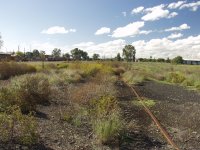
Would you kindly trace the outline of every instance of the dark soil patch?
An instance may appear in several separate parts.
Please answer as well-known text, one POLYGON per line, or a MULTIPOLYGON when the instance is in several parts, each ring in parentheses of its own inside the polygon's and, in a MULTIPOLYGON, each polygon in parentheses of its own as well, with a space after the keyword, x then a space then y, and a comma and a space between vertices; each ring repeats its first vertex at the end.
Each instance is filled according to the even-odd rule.
POLYGON ((146 150, 165 149, 169 149, 168 145, 165 142, 160 136, 158 132, 156 127, 154 126, 152 121, 150 118, 142 108, 137 106, 133 105, 133 100, 136 100, 136 97, 128 86, 121 81, 120 81, 116 83, 116 87, 118 92, 117 96, 119 100, 119 104, 122 110, 122 115, 124 119, 126 122, 127 126, 131 126, 121 135, 119 143, 120 143, 119 148, 121 150, 146 150))
POLYGON ((200 95, 199 93, 194 91, 188 90, 186 88, 174 85, 158 83, 158 82, 149 81, 142 84, 144 85, 141 86, 136 86, 137 91, 141 94, 140 95, 150 99, 156 100, 156 105, 150 109, 154 112, 154 113, 158 119, 168 131, 173 138, 174 140, 181 149, 194 150, 199 150, 200 144, 200 123, 199 125, 200 119, 200 95))

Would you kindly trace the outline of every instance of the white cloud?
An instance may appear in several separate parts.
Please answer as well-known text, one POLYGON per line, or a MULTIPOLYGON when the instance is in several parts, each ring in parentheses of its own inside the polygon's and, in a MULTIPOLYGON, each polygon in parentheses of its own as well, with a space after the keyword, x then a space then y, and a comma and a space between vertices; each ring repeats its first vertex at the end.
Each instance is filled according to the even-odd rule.
POLYGON ((136 21, 138 22, 134 22, 127 25, 123 27, 120 27, 114 30, 112 35, 110 36, 117 38, 123 37, 134 36, 140 33, 140 27, 141 29, 144 25, 144 22, 142 21, 136 21))
POLYGON ((172 18, 178 15, 178 13, 176 12, 172 12, 172 14, 171 12, 167 18, 172 18))
POLYGON ((146 35, 154 31, 151 30, 143 30, 138 33, 143 34, 145 34, 146 35))
POLYGON ((183 34, 179 33, 173 33, 167 37, 170 39, 174 39, 179 38, 183 36, 183 34))
POLYGON ((65 27, 58 26, 55 26, 51 27, 42 31, 41 33, 46 34, 66 34, 70 32, 76 32, 76 29, 68 29, 70 30, 65 29, 65 27))
POLYGON ((35 41, 31 43, 32 51, 33 49, 44 50, 46 54, 51 54, 53 49, 56 48, 60 48, 64 54, 65 50, 69 48, 68 46, 63 46, 54 44, 47 42, 42 43, 42 42, 35 41))
POLYGON ((96 44, 92 42, 83 42, 78 44, 74 44, 73 46, 74 48, 78 46, 78 48, 83 49, 85 52, 86 50, 91 57, 94 53, 96 53, 100 54, 101 58, 102 57, 104 56, 108 58, 112 57, 115 57, 119 51, 120 52, 121 52, 123 48, 126 44, 126 41, 122 39, 118 39, 118 40, 109 41, 104 43, 96 44), (87 44, 88 43, 90 44, 87 44))
POLYGON ((147 14, 145 15, 141 18, 141 19, 145 21, 153 21, 158 20, 162 18, 171 18, 176 16, 178 14, 174 12, 172 13, 170 13, 169 10, 165 9, 165 5, 163 4, 149 8, 146 8, 144 12, 147 14))
POLYGON ((141 40, 139 41, 133 42, 132 45, 134 45, 136 49, 137 53, 136 52, 137 57, 149 58, 150 56, 158 58, 160 57, 165 58, 169 57, 172 58, 178 55, 182 55, 184 59, 200 59, 200 54, 199 50, 200 46, 200 35, 196 36, 190 36, 186 38, 183 39, 179 39, 174 41, 167 38, 157 39, 152 39, 148 41, 141 40))
POLYGON ((76 29, 70 29, 69 32, 76 32, 76 29))
POLYGON ((186 3, 186 0, 184 1, 180 1, 174 2, 169 4, 168 7, 170 9, 176 9, 180 7, 182 5, 186 3))
POLYGON ((190 29, 190 26, 186 24, 183 24, 178 27, 172 27, 164 30, 167 31, 180 31, 188 29, 190 29))
POLYGON ((82 43, 74 44, 73 47, 83 47, 81 48, 92 46, 95 44, 92 42, 80 42, 82 43))
POLYGON ((104 27, 103 27, 99 29, 95 32, 95 35, 100 35, 110 33, 110 28, 104 27))
POLYGON ((127 15, 127 13, 126 12, 122 12, 122 14, 125 18, 127 15))
POLYGON ((200 1, 198 1, 196 2, 188 3, 184 4, 179 8, 181 9, 188 8, 192 11, 196 11, 199 7, 200 5, 200 1))
POLYGON ((131 11, 131 14, 135 14, 140 13, 144 10, 144 7, 142 6, 135 8, 131 11))

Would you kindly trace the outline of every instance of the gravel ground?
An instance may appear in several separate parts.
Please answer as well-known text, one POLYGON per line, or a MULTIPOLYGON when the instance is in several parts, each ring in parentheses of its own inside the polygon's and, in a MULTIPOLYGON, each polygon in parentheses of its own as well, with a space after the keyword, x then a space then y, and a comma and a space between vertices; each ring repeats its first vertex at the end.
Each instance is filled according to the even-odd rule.
POLYGON ((144 82, 141 86, 136 86, 136 88, 140 94, 144 97, 155 100, 156 101, 156 105, 150 109, 154 112, 154 113, 158 119, 168 131, 173 138, 175 142, 181 149, 190 150, 199 150, 200 144, 200 95, 198 92, 189 90, 183 87, 175 85, 165 84, 160 83, 151 81, 147 82, 144 82))
MULTIPOLYGON (((132 93, 129 87, 127 87, 122 81, 118 81, 115 86, 120 107, 122 111, 122 116, 128 128, 116 139, 117 143, 108 145, 99 145, 92 132, 91 126, 88 122, 87 118, 83 120, 80 126, 76 126, 64 121, 59 120, 62 112, 70 108, 70 104, 66 95, 67 91, 64 87, 52 96, 51 104, 47 106, 39 106, 37 116, 39 126, 40 142, 36 145, 30 147, 16 144, 12 145, 12 148, 8 148, 9 144, 4 143, 0 143, 0 150, 8 149, 7 150, 13 149, 20 150, 95 150, 168 150, 173 149, 166 142, 155 125, 143 109, 139 106, 134 105, 132 101, 137 99, 132 93)), ((140 95, 146 98, 155 100, 156 105, 150 108, 154 113, 158 119, 167 130, 180 148, 184 150, 198 150, 200 146, 200 116, 200 94, 194 91, 190 91, 182 87, 173 85, 159 83, 151 81, 149 81, 135 87, 140 94, 140 95)))

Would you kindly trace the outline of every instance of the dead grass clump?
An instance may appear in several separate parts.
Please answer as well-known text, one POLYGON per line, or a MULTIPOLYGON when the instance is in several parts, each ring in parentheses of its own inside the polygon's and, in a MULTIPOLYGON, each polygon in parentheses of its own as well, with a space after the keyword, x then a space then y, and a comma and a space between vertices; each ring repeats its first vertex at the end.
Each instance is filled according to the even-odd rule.
POLYGON ((81 75, 80 71, 74 70, 66 70, 62 69, 64 70, 52 70, 47 73, 47 76, 51 85, 54 86, 62 86, 66 85, 70 83, 78 83, 83 81, 84 80, 82 76, 81 75))
POLYGON ((137 84, 142 82, 147 78, 145 74, 138 72, 136 72, 128 71, 124 73, 123 76, 124 81, 130 84, 137 84))
POLYGON ((116 90, 113 84, 116 80, 116 78, 112 76, 108 75, 105 75, 99 74, 94 78, 92 78, 92 80, 83 84, 72 85, 68 86, 68 92, 69 100, 70 100, 75 103, 87 105, 90 100, 95 99, 97 99, 104 95, 108 95, 109 94, 114 96, 116 94, 116 90))
POLYGON ((117 67, 119 68, 114 68, 113 71, 114 74, 119 76, 120 75, 124 73, 125 71, 126 70, 122 67, 117 67))
POLYGON ((13 62, 9 63, 11 62, 4 62, 0 63, 0 79, 7 79, 11 77, 12 76, 21 75, 23 74, 36 72, 36 68, 30 65, 25 64, 21 64, 13 62))

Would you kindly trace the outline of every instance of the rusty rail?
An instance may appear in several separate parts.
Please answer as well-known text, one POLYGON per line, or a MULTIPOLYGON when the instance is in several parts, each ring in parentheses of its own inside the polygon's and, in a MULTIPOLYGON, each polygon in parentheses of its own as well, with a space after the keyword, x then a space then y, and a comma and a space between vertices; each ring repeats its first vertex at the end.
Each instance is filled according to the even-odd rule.
POLYGON ((169 144, 176 150, 180 150, 180 149, 174 142, 167 131, 163 128, 161 124, 155 116, 145 104, 143 101, 143 100, 139 95, 135 89, 124 81, 123 81, 127 86, 131 88, 133 92, 141 103, 144 109, 154 122, 164 137, 169 144))

